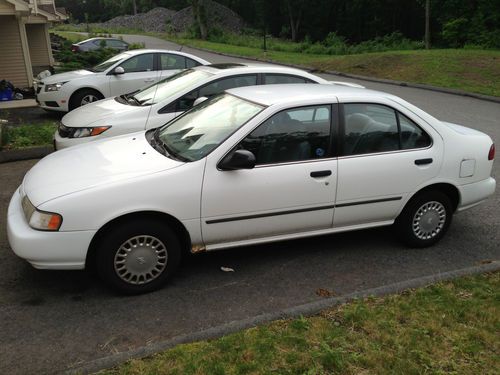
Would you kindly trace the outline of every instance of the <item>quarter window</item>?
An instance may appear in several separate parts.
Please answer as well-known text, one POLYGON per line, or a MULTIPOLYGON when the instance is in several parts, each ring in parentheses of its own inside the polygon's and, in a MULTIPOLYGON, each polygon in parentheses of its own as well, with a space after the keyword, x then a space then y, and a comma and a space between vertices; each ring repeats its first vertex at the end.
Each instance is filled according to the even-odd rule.
POLYGON ((154 62, 153 54, 143 54, 141 55, 135 56, 129 59, 120 65, 124 69, 126 73, 136 72, 153 71, 153 60, 154 62))
POLYGON ((331 106, 315 106, 298 108, 280 112, 267 120, 258 127, 241 142, 240 147, 250 151, 255 155, 257 164, 269 164, 326 158, 330 155, 331 106))

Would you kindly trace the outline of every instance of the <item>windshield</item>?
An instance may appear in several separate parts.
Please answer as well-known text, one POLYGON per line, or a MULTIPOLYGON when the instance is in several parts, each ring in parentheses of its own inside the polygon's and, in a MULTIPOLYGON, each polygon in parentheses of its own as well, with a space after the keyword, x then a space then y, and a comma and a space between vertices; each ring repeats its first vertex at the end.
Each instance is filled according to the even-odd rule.
POLYGON ((129 54, 125 53, 121 53, 117 55, 116 55, 105 61, 97 65, 90 69, 89 70, 93 72, 103 72, 111 66, 123 59, 130 56, 129 54))
POLYGON ((186 161, 194 161, 203 158, 222 143, 232 133, 262 110, 263 106, 244 100, 228 94, 221 94, 196 106, 177 119, 169 123, 158 131, 158 137, 165 147, 167 153, 186 161))
POLYGON ((190 70, 185 70, 171 76, 157 83, 143 89, 136 93, 133 98, 142 105, 151 105, 162 101, 170 97, 174 97, 181 92, 193 86, 198 82, 212 75, 212 74, 204 71, 189 69, 190 70))

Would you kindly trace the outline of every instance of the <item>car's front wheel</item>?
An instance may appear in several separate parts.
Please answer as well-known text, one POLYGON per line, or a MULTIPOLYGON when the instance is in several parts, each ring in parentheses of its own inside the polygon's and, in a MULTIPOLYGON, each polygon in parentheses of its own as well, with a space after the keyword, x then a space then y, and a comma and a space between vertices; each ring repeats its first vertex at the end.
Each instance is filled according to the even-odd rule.
POLYGON ((132 221, 117 225, 107 232, 99 243, 96 255, 97 270, 101 278, 114 289, 127 294, 137 294, 149 292, 160 288, 174 272, 179 264, 181 256, 181 247, 178 239, 174 232, 165 224, 159 221, 149 220, 132 221))
POLYGON ((396 221, 395 227, 400 238, 408 245, 412 247, 425 247, 430 246, 438 242, 445 234, 451 222, 453 213, 451 202, 447 195, 439 191, 430 190, 422 192, 418 194, 410 200, 396 221))
POLYGON ((74 109, 94 102, 103 99, 103 97, 98 91, 91 89, 81 89, 72 95, 69 102, 69 109, 70 111, 74 109))

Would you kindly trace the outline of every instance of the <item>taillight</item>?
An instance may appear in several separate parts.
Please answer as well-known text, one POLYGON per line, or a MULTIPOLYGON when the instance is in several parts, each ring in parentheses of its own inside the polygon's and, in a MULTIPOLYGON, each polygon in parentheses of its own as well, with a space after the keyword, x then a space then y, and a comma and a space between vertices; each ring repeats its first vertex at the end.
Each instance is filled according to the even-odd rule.
POLYGON ((71 50, 73 52, 77 52, 79 49, 79 47, 75 45, 72 45, 71 50))
POLYGON ((493 160, 495 156, 495 146, 493 143, 490 148, 488 156, 488 160, 493 160))

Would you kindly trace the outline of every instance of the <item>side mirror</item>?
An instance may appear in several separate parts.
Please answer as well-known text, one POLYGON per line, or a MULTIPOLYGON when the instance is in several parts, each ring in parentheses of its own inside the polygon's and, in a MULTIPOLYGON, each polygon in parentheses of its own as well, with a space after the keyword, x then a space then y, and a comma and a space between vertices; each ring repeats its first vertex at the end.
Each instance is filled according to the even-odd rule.
POLYGON ((247 150, 236 150, 225 157, 219 164, 219 168, 223 170, 253 169, 255 167, 256 161, 255 155, 251 152, 247 150))
POLYGON ((125 73, 125 71, 123 67, 119 66, 117 67, 113 70, 113 74, 116 75, 120 75, 125 73))
POLYGON ((207 100, 208 98, 204 96, 202 97, 200 97, 195 100, 193 104, 193 106, 195 106, 207 100))

